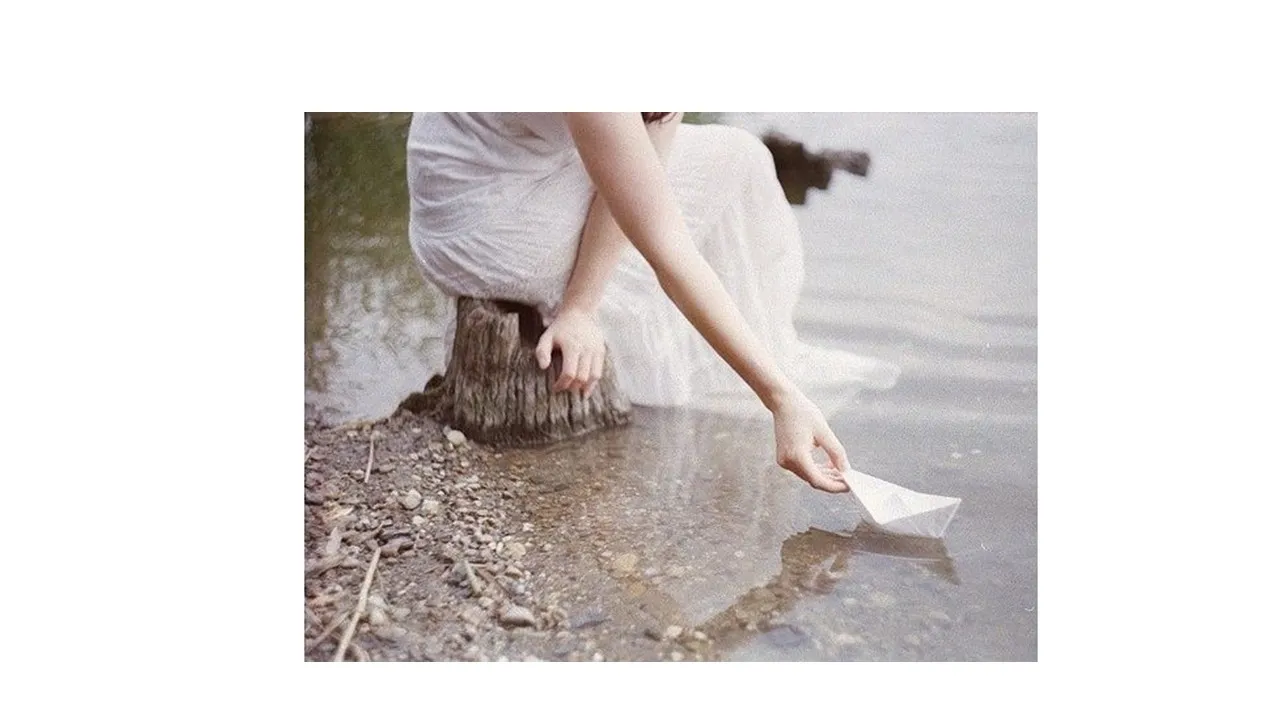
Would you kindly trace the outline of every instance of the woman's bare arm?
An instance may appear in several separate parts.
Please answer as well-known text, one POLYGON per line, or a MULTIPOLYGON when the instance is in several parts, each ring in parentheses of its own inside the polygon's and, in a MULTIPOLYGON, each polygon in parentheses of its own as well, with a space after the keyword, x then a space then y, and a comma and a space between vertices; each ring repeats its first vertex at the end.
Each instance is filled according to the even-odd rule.
MULTIPOLYGON (((593 199, 584 228, 575 263, 559 310, 576 309, 592 313, 596 310, 606 285, 627 243, 627 239, 613 217, 605 200, 598 196, 593 199)), ((665 164, 675 132, 680 123, 681 113, 675 113, 666 120, 647 126, 649 138, 661 162, 665 164)))
POLYGON ((819 470, 809 453, 815 445, 826 449, 835 466, 848 468, 845 452, 817 409, 782 372, 777 363, 749 326, 712 268, 697 249, 684 224, 658 154, 648 138, 641 117, 635 113, 571 113, 566 117, 580 156, 597 189, 623 233, 651 265, 664 292, 717 353, 744 379, 774 416, 779 463, 818 488, 830 491, 849 490, 839 475, 819 470))
MULTIPOLYGON (((605 200, 597 195, 592 201, 584 227, 575 262, 561 302, 556 311, 552 325, 540 341, 537 352, 542 368, 549 366, 553 349, 561 348, 563 362, 555 390, 582 390, 589 394, 602 376, 605 352, 603 338, 595 326, 594 316, 608 282, 627 244, 627 239, 612 216, 605 200)), ((682 115, 678 112, 666 120, 646 126, 650 141, 662 162, 666 160, 682 115)))
POLYGON ((664 291, 706 340, 753 389, 764 404, 771 409, 793 388, 740 313, 714 271, 705 261, 687 232, 656 151, 650 143, 639 114, 599 113, 577 113, 567 116, 582 160, 617 224, 653 268, 664 291))

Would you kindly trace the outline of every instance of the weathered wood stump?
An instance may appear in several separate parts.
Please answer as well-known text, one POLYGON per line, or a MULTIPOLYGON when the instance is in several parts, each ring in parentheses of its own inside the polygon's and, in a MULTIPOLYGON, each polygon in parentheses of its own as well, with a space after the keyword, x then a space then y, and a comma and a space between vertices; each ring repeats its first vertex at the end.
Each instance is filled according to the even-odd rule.
POLYGON ((553 393, 552 389, 560 371, 560 352, 553 354, 553 363, 546 371, 539 368, 533 351, 544 329, 540 315, 531 307, 517 303, 463 298, 458 300, 457 323, 450 361, 444 376, 433 376, 422 393, 414 393, 399 405, 401 410, 426 414, 441 423, 447 424, 481 442, 497 446, 527 446, 547 444, 629 422, 630 404, 617 385, 611 360, 606 357, 603 376, 588 397, 578 390, 553 393))
POLYGON ((828 189, 834 171, 838 169, 859 176, 866 177, 870 163, 870 156, 864 152, 848 150, 824 150, 814 153, 807 150, 803 144, 773 131, 761 139, 773 156, 778 177, 790 204, 804 204, 809 188, 828 189))

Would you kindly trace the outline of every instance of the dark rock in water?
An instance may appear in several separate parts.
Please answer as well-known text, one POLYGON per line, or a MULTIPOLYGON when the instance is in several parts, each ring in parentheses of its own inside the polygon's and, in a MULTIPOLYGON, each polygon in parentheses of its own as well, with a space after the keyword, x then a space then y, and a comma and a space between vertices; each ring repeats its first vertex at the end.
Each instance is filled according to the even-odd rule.
POLYGON ((807 150, 803 144, 775 132, 770 132, 761 139, 773 156, 778 177, 789 202, 793 204, 803 204, 806 200, 808 188, 828 189, 834 171, 838 169, 859 176, 866 176, 870 165, 869 155, 864 152, 849 150, 824 150, 814 153, 807 150))
POLYGON ((783 624, 771 628, 763 634, 763 639, 771 645, 781 648, 793 648, 801 645, 808 641, 808 636, 800 629, 789 624, 783 624))

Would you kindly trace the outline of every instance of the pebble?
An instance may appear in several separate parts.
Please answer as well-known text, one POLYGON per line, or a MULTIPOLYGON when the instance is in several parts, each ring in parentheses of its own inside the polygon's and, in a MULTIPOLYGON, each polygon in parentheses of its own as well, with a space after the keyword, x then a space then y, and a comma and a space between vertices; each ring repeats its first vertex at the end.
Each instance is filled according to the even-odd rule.
POLYGON ((408 510, 413 510, 417 508, 421 505, 423 500, 421 494, 415 489, 410 489, 406 494, 400 497, 400 502, 403 507, 408 510))
POLYGON ((493 599, 487 596, 482 596, 478 601, 480 607, 487 610, 492 607, 495 603, 493 599))
POLYGON ((436 500, 425 500, 422 504, 423 512, 427 515, 432 516, 437 515, 441 512, 442 508, 441 502, 436 500))
POLYGON ((673 640, 679 638, 683 631, 683 630, 679 625, 670 625, 663 634, 666 639, 673 640))
POLYGON ((949 454, 952 459, 959 459, 963 457, 962 453, 957 452, 953 452, 949 454))
POLYGON ((502 555, 516 559, 523 558, 526 554, 527 550, 524 544, 517 542, 505 544, 502 555))
POLYGON ((410 635, 408 630, 402 626, 392 625, 385 625, 373 629, 374 635, 381 639, 392 642, 402 641, 408 639, 410 635))
POLYGON ((499 616, 499 620, 503 625, 515 627, 526 626, 536 626, 536 619, 533 613, 527 607, 509 605, 504 608, 499 616))
POLYGON ((705 642, 709 640, 707 635, 703 631, 698 630, 693 631, 693 636, 696 640, 700 641, 705 642))
POLYGON ((445 435, 447 441, 452 445, 456 447, 465 444, 467 440, 466 436, 461 431, 454 429, 449 429, 445 435))
POLYGON ((416 515, 412 517, 411 521, 414 526, 420 527, 426 523, 427 523, 427 519, 421 516, 416 515))
POLYGON ((622 572, 630 572, 634 570, 638 562, 638 556, 633 553, 625 553, 614 558, 612 565, 613 569, 622 572))
POLYGON ((683 661, 684 657, 683 653, 679 651, 673 651, 670 656, 671 660, 676 662, 683 661))
POLYGON ((389 621, 386 612, 379 608, 374 608, 370 610, 368 617, 368 621, 371 626, 377 627, 387 625, 389 621))
POLYGON ((603 662, 604 658, 601 652, 596 652, 592 657, 592 661, 597 662, 603 662))
POLYGON ((460 618, 465 622, 472 625, 478 625, 485 617, 484 611, 478 606, 474 605, 469 605, 461 611, 460 618))

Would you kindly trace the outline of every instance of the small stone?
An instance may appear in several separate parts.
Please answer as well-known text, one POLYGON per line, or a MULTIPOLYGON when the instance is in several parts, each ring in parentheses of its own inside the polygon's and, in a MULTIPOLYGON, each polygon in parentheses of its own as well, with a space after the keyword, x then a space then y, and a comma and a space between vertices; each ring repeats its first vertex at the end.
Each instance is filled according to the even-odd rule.
POLYGON ((429 516, 439 515, 443 507, 442 506, 440 501, 427 499, 422 504, 423 513, 429 516))
POLYGON ((696 640, 700 641, 705 642, 709 640, 707 635, 703 631, 698 630, 693 631, 693 636, 696 640))
POLYGON ((413 510, 420 506, 423 500, 421 494, 415 489, 410 489, 406 494, 400 497, 400 502, 403 507, 408 510, 413 510))
POLYGON ((411 521, 414 526, 420 527, 426 523, 427 523, 427 519, 422 516, 416 515, 412 517, 411 521))
POLYGON ((972 449, 969 454, 976 455, 980 455, 982 454, 982 450, 978 449, 972 449))
POLYGON ((387 625, 389 620, 385 611, 380 608, 374 608, 370 610, 368 617, 368 621, 371 626, 377 627, 387 625))
POLYGON ((670 660, 678 662, 683 661, 685 655, 680 651, 673 651, 670 656, 670 660))
POLYGON ((522 532, 529 532, 533 531, 534 527, 533 523, 526 522, 522 524, 522 532))
POLYGON ((383 640, 391 642, 399 642, 409 639, 409 632, 405 627, 394 625, 385 625, 380 627, 374 628, 374 635, 383 640))
POLYGON ((963 457, 962 453, 958 452, 953 452, 949 454, 952 459, 959 459, 963 457))
POLYGON ((952 619, 948 614, 940 610, 932 610, 927 614, 930 619, 943 622, 950 622, 952 619))
POLYGON ((403 537, 397 537, 392 540, 381 548, 381 552, 382 556, 387 557, 397 556, 400 552, 413 544, 413 540, 403 537))
POLYGON ((682 627, 675 625, 671 625, 665 630, 663 635, 666 639, 673 640, 679 638, 683 631, 682 627))
POLYGON ((474 626, 477 625, 484 620, 485 614, 481 607, 474 605, 467 605, 460 614, 460 618, 465 622, 474 626))
POLYGON ((545 543, 542 547, 543 552, 548 552, 552 550, 552 544, 550 543, 545 543))
POLYGON ((512 627, 531 626, 536 626, 537 621, 534 615, 528 608, 514 605, 509 605, 504 608, 499 616, 499 622, 503 625, 512 627))
POLYGON ((603 662, 604 658, 601 652, 596 652, 592 657, 592 661, 597 662, 603 662))
POLYGON ((505 544, 502 555, 516 559, 520 559, 526 555, 527 550, 524 544, 517 542, 505 544))
POLYGON ((462 432, 455 429, 449 429, 445 435, 447 441, 454 446, 461 446, 467 442, 467 438, 462 432))
POLYGON ((487 610, 492 607, 495 603, 493 599, 487 596, 482 596, 478 601, 480 607, 487 610))
POLYGON ((734 556, 739 559, 741 559, 745 557, 745 552, 740 550, 739 551, 735 551, 734 556))
POLYGON ((612 563, 613 569, 622 572, 627 573, 631 572, 636 568, 638 561, 638 556, 633 553, 626 553, 616 557, 612 563))

